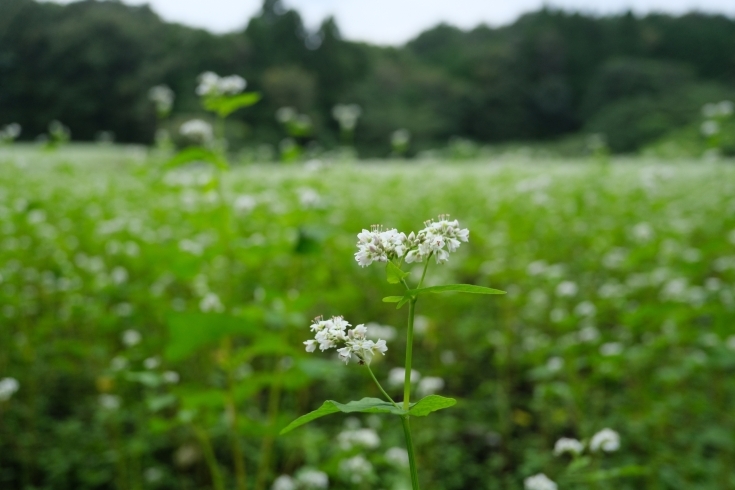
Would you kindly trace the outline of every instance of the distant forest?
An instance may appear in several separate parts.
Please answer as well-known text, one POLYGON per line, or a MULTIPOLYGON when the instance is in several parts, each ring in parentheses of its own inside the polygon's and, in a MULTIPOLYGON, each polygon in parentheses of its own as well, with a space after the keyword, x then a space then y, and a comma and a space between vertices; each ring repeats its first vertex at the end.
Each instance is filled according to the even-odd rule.
POLYGON ((258 105, 235 113, 233 131, 238 133, 240 144, 277 143, 286 135, 273 116, 278 108, 291 105, 314 119, 316 140, 327 149, 338 144, 338 128, 330 109, 337 103, 357 103, 364 109, 356 131, 356 145, 363 156, 384 155, 390 151, 389 134, 400 127, 411 131, 414 149, 439 148, 456 136, 482 143, 549 140, 579 132, 606 134, 613 151, 630 152, 672 130, 696 121, 702 104, 735 98, 735 18, 697 13, 677 17, 655 14, 639 17, 632 14, 598 17, 547 9, 524 15, 511 25, 495 28, 482 25, 467 32, 447 25, 435 26, 401 47, 381 47, 343 40, 334 19, 326 19, 315 33, 306 29, 298 12, 284 8, 277 0, 265 0, 262 10, 242 31, 221 35, 162 21, 148 6, 136 7, 113 1, 85 0, 63 6, 31 0, 0 0, 0 125, 16 121, 23 126, 23 139, 35 139, 55 118, 70 127, 75 140, 92 140, 100 130, 113 131, 118 142, 152 142, 156 115, 147 95, 150 87, 164 82, 177 93, 171 126, 202 113, 194 91, 198 74, 208 69, 223 75, 238 74, 248 79, 248 90, 258 90, 265 96, 258 105))

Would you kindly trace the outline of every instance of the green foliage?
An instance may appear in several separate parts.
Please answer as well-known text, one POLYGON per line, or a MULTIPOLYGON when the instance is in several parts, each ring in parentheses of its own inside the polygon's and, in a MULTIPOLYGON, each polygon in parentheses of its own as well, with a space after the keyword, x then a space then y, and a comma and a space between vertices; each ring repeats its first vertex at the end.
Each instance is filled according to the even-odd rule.
POLYGON ((249 107, 260 101, 262 97, 259 93, 253 92, 248 93, 244 93, 233 96, 223 95, 225 96, 208 96, 203 99, 203 105, 206 110, 214 112, 220 117, 225 118, 237 110, 243 108, 249 107))

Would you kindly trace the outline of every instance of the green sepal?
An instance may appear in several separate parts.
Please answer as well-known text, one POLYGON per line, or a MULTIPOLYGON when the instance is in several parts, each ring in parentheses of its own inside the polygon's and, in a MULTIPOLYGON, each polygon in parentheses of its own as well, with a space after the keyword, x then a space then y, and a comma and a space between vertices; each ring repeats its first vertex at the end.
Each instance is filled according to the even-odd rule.
POLYGON ((392 261, 388 261, 386 267, 386 271, 387 279, 388 283, 393 284, 397 284, 401 282, 409 274, 402 270, 396 265, 392 261))

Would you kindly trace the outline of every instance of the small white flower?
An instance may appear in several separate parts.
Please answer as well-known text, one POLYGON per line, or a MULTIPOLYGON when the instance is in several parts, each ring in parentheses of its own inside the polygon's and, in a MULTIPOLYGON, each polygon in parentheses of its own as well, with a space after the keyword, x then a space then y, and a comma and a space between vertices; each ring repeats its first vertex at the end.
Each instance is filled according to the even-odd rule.
POLYGON ((346 330, 351 325, 341 317, 333 317, 327 321, 318 316, 310 327, 316 338, 304 342, 306 352, 314 352, 318 343, 320 351, 325 351, 331 348, 336 348, 341 344, 345 345, 337 350, 340 359, 347 363, 354 355, 362 362, 369 364, 376 353, 384 354, 388 349, 385 340, 380 339, 376 342, 366 338, 367 328, 363 325, 357 325, 354 329, 346 330))
POLYGON ((405 449, 398 447, 391 447, 386 451, 385 456, 386 461, 393 465, 401 468, 405 468, 409 466, 409 458, 408 453, 405 449))
POLYGON ((11 123, 0 130, 0 143, 9 143, 13 141, 19 137, 21 133, 21 126, 16 123, 11 123))
POLYGON ((13 394, 19 390, 20 384, 15 378, 7 377, 0 380, 0 402, 9 400, 13 395, 13 394))
POLYGON ((142 337, 140 333, 136 330, 132 329, 128 329, 123 332, 122 337, 122 341, 124 345, 128 347, 132 347, 140 343, 142 337))
POLYGON ((593 452, 600 450, 607 452, 613 452, 618 450, 620 446, 620 437, 617 432, 609 428, 605 428, 594 435, 590 442, 590 450, 593 452))
POLYGON ((562 369, 564 365, 564 359, 560 357, 556 356, 548 359, 546 366, 549 371, 556 372, 562 369))
POLYGON ((296 482, 302 487, 306 489, 324 489, 328 488, 329 481, 326 473, 314 469, 306 468, 299 471, 296 476, 296 482))
POLYGON ((576 295, 578 291, 578 287, 577 284, 571 281, 564 281, 559 283, 556 289, 556 295, 560 297, 571 297, 576 295))
POLYGON ((211 96, 234 95, 241 93, 246 88, 247 84, 245 79, 237 75, 233 75, 225 77, 221 77, 214 72, 208 71, 203 73, 199 77, 199 84, 196 90, 197 95, 206 97, 211 96))
POLYGON ((111 360, 110 364, 110 368, 114 371, 120 371, 124 369, 128 366, 128 359, 122 356, 116 356, 111 360))
POLYGON ((371 463, 362 455, 358 455, 351 458, 341 461, 339 466, 341 471, 348 476, 351 482, 356 484, 363 482, 368 475, 372 473, 373 467, 371 463))
POLYGON ((529 477, 524 480, 524 486, 525 490, 557 490, 557 484, 550 479, 543 473, 539 473, 539 474, 529 477))
POLYGON ((160 481, 163 477, 163 472, 160 468, 150 467, 145 470, 144 475, 145 480, 149 483, 155 483, 160 481))
POLYGON ((102 409, 110 411, 114 411, 118 410, 121 404, 121 400, 117 395, 104 394, 99 396, 98 400, 100 405, 102 409))
POLYGON ((199 306, 202 312, 215 312, 220 313, 224 311, 224 307, 219 297, 215 293, 209 292, 201 299, 199 306))
POLYGON ((296 490, 296 484, 291 476, 285 475, 281 475, 275 479, 271 487, 271 490, 296 490))
POLYGON ((155 357, 150 357, 144 360, 143 364, 146 369, 152 370, 157 368, 160 364, 160 360, 159 358, 154 356, 155 357))
POLYGON ((584 444, 578 440, 571 438, 561 438, 556 441, 554 448, 554 455, 558 456, 568 452, 574 455, 578 455, 581 454, 584 448, 584 444))
POLYGON ((422 397, 437 393, 444 388, 445 384, 444 380, 439 377, 434 377, 428 376, 421 379, 418 384, 417 389, 417 394, 422 397))
POLYGON ((618 342, 607 342, 609 343, 602 344, 599 349, 601 355, 608 357, 620 355, 623 352, 624 348, 622 344, 618 342))
POLYGON ((339 104, 333 107, 332 113, 333 117, 337 120, 340 126, 343 131, 353 131, 362 112, 360 106, 353 104, 339 104))
POLYGON ((240 212, 249 212, 253 210, 256 206, 257 202, 256 198, 250 195, 238 195, 233 204, 235 209, 240 212))
POLYGON ((373 429, 365 428, 358 428, 360 429, 346 430, 340 433, 337 437, 338 444, 341 449, 346 451, 350 450, 354 447, 360 447, 368 449, 372 449, 377 448, 380 444, 380 439, 377 433, 373 429))
POLYGON ((163 380, 167 383, 171 384, 175 384, 179 382, 180 378, 180 376, 177 372, 173 371, 165 371, 162 375, 163 380))
POLYGON ((208 122, 200 119, 193 119, 186 122, 180 126, 179 131, 181 135, 202 144, 212 141, 214 137, 213 128, 208 122))
POLYGON ((150 99, 154 104, 159 115, 164 116, 170 112, 172 108, 175 96, 174 92, 166 85, 159 85, 151 88, 148 94, 150 99))
POLYGON ((298 114, 296 110, 292 107, 280 107, 276 112, 275 116, 277 121, 282 124, 285 124, 295 119, 298 114))
MULTIPOLYGON (((388 384, 394 387, 403 386, 405 377, 405 368, 392 368, 389 372, 388 384)), ((418 371, 411 369, 410 381, 413 383, 417 382, 421 379, 421 375, 418 371)))

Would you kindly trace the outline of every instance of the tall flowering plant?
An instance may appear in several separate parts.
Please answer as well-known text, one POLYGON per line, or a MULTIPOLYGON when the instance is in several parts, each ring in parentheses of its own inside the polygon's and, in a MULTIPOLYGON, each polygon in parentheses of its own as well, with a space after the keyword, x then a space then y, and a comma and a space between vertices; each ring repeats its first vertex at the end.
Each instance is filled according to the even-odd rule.
POLYGON ((391 284, 402 285, 404 289, 402 295, 383 297, 383 302, 396 304, 398 309, 408 304, 407 339, 404 366, 405 375, 403 399, 399 404, 383 388, 370 368, 371 362, 376 355, 383 355, 389 349, 384 339, 375 341, 368 339, 367 327, 363 324, 353 326, 340 315, 327 319, 317 317, 310 328, 315 337, 304 342, 307 352, 322 351, 336 349, 340 359, 346 363, 353 361, 364 367, 385 398, 367 398, 343 404, 329 399, 320 408, 295 420, 280 432, 284 434, 315 419, 337 412, 350 413, 356 412, 392 414, 401 417, 408 452, 412 486, 414 490, 419 490, 418 474, 410 427, 410 418, 424 416, 456 404, 456 400, 432 394, 411 404, 411 382, 414 324, 416 305, 420 296, 433 293, 454 292, 481 294, 504 294, 504 291, 474 285, 458 284, 424 287, 424 282, 429 265, 433 259, 436 264, 445 264, 461 244, 469 241, 469 230, 461 228, 457 220, 449 220, 448 215, 441 215, 437 221, 428 220, 422 230, 406 234, 395 229, 386 229, 376 225, 359 233, 355 259, 362 268, 375 264, 385 264, 387 281, 391 284), (423 263, 421 278, 414 288, 407 283, 409 274, 403 267, 423 263))

